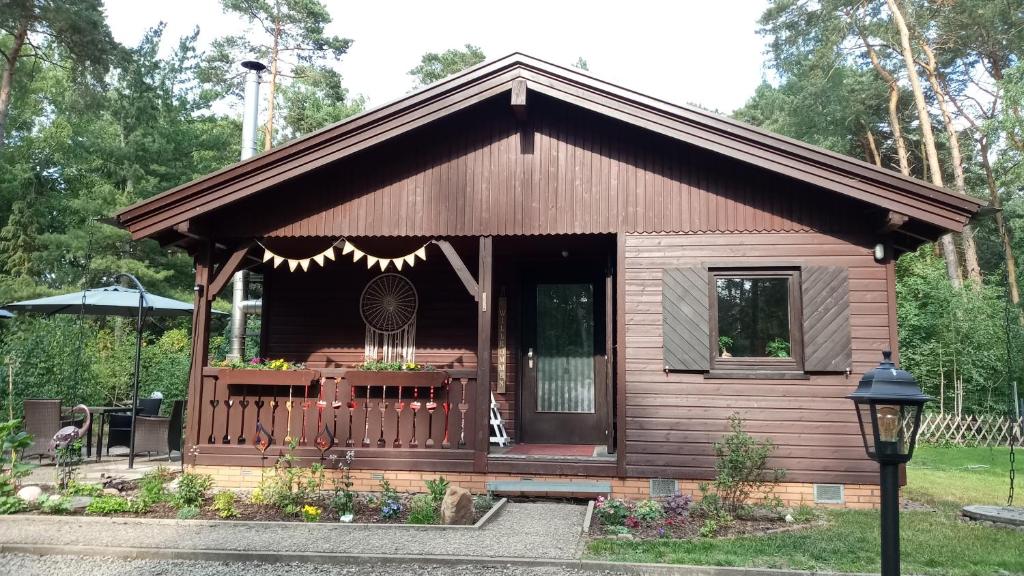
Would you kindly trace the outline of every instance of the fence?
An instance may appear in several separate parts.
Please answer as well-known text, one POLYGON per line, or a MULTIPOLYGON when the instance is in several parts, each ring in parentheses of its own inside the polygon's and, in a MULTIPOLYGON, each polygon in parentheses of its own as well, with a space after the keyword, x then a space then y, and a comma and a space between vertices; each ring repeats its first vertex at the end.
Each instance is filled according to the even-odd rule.
POLYGON ((946 443, 967 446, 1008 446, 1011 441, 1020 446, 1024 430, 1024 418, 1019 419, 1001 416, 964 416, 958 417, 953 414, 943 414, 929 413, 922 416, 921 426, 918 437, 919 441, 934 443, 946 443))

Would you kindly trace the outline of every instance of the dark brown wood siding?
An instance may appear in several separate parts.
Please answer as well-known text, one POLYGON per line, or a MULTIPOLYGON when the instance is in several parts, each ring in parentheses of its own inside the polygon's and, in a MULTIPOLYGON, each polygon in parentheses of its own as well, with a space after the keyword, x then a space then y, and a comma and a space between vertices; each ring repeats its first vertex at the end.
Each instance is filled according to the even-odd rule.
POLYGON ((287 237, 326 236, 430 236, 645 232, 790 232, 847 230, 849 213, 863 214, 868 206, 662 136, 538 95, 532 96, 528 121, 516 122, 504 97, 487 102, 284 185, 285 189, 265 193, 239 203, 235 210, 248 215, 246 219, 218 219, 219 235, 287 237))
POLYGON ((727 431, 729 415, 739 413, 746 422, 746 429, 755 436, 771 438, 777 445, 775 464, 787 469, 789 481, 877 483, 877 465, 866 459, 851 404, 846 398, 861 373, 877 365, 883 349, 890 345, 890 310, 888 303, 886 265, 874 263, 869 243, 829 234, 810 232, 781 234, 627 235, 625 252, 626 394, 626 471, 629 476, 712 478, 714 461, 712 444, 727 431), (806 266, 826 265, 845 268, 848 274, 850 319, 853 357, 852 374, 811 375, 807 380, 712 379, 698 373, 671 373, 664 371, 662 300, 662 273, 665 268, 697 266, 709 263, 741 266, 785 263, 806 266))

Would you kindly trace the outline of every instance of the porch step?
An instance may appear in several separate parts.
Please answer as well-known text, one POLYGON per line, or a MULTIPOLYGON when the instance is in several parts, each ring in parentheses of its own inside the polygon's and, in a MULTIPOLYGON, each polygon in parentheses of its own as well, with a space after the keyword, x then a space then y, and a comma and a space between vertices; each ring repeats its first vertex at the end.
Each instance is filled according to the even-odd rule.
POLYGON ((487 491, 493 494, 506 494, 564 496, 570 495, 585 496, 592 496, 607 495, 611 493, 612 489, 610 482, 594 481, 584 481, 572 482, 521 480, 487 481, 487 491))

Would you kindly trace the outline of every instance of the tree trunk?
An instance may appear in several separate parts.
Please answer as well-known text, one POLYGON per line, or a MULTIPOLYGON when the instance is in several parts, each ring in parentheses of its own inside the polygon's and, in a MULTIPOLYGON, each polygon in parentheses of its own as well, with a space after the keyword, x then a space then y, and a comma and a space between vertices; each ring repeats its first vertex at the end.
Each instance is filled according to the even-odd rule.
MULTIPOLYGON (((910 33, 906 22, 895 0, 886 0, 899 33, 902 52, 915 101, 921 127, 922 138, 932 183, 939 187, 944 186, 935 140, 927 107, 917 70, 914 56, 910 41, 910 33)), ((952 234, 944 234, 940 240, 950 282, 957 289, 961 288, 963 283, 958 256, 952 234)))
POLYGON ((26 40, 29 27, 31 20, 31 16, 26 14, 20 23, 14 35, 12 44, 0 82, 0 148, 4 148, 6 135, 6 124, 12 97, 12 91, 15 69, 22 48, 26 40))
POLYGON ((275 111, 276 83, 278 72, 279 46, 281 29, 279 16, 275 20, 275 25, 271 57, 271 71, 268 96, 268 116, 264 140, 264 151, 270 150, 272 146, 274 117, 275 111))
POLYGON ((893 138, 897 151, 900 173, 906 176, 910 176, 909 157, 898 114, 899 92, 899 86, 893 74, 882 66, 878 55, 865 33, 854 22, 871 62, 876 71, 887 84, 889 91, 888 112, 891 129, 893 133, 893 138))
POLYGON ((882 167, 882 163, 879 151, 873 134, 869 127, 866 131, 866 138, 868 150, 869 160, 879 167, 882 167))
MULTIPOLYGON (((934 52, 927 42, 921 42, 922 47, 928 59, 927 65, 922 66, 925 70, 941 113, 949 142, 951 158, 957 191, 962 194, 967 194, 961 149, 958 134, 949 109, 947 96, 938 77, 938 69, 934 52)), ((965 265, 967 276, 973 288, 977 289, 982 286, 982 280, 973 227, 969 222, 964 228, 962 235, 965 265)))
POLYGON ((1006 224, 1001 206, 1001 200, 998 193, 998 189, 990 161, 988 140, 985 135, 979 134, 978 142, 981 160, 985 173, 992 206, 995 210, 995 218, 1004 253, 1007 270, 1007 278, 1011 301, 1017 307, 1020 302, 1020 294, 1018 286, 1015 260, 1012 250, 1012 245, 1009 230, 1006 224))

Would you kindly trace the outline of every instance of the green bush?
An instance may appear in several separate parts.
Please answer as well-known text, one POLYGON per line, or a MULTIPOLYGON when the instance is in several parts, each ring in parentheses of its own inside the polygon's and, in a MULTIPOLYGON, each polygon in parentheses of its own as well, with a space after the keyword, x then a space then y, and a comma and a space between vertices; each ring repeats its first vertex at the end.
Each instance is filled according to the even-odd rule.
POLYGON ((656 523, 665 518, 666 514, 662 506, 658 501, 652 500, 644 500, 637 503, 634 507, 633 512, 633 516, 642 523, 650 525, 656 523))
POLYGON ((176 508, 191 507, 200 507, 207 494, 214 484, 211 476, 203 474, 199 474, 186 472, 180 478, 176 495, 174 499, 174 503, 176 508))
POLYGON ((45 495, 41 496, 38 502, 41 511, 46 514, 69 514, 72 510, 70 499, 56 494, 52 495, 45 495))
POLYGON ((449 486, 449 481, 442 476, 434 480, 428 480, 425 482, 429 495, 436 506, 439 506, 443 500, 446 492, 449 486))
POLYGON ((26 505, 25 502, 16 496, 0 496, 0 515, 6 515, 20 512, 26 509, 26 505))
POLYGON ((130 500, 122 496, 102 495, 90 502, 86 509, 86 514, 95 515, 109 515, 121 513, 129 513, 138 511, 138 507, 130 500))
POLYGON ((28 475, 35 466, 26 463, 21 460, 21 453, 32 444, 32 437, 21 429, 21 421, 16 419, 0 423, 0 515, 17 513, 25 509, 25 503, 16 496, 20 479, 28 475))
POLYGON ((712 503, 719 504, 730 514, 735 514, 740 511, 752 494, 765 492, 770 496, 771 488, 785 477, 785 471, 781 469, 769 469, 768 461, 774 451, 774 444, 769 440, 757 441, 744 431, 742 419, 734 413, 729 420, 731 432, 714 445, 716 477, 712 483, 716 499, 705 503, 709 495, 706 484, 702 491, 704 497, 699 505, 703 509, 712 503))
POLYGON ((222 491, 215 494, 212 507, 217 513, 220 518, 224 519, 237 517, 239 514, 235 507, 236 499, 235 493, 228 491, 222 491))
POLYGON ((147 508, 158 503, 168 501, 171 497, 166 488, 166 484, 172 480, 173 474, 165 467, 161 466, 146 473, 139 481, 139 493, 138 500, 147 508))
POLYGON ((602 496, 597 499, 594 509, 594 513, 600 521, 603 526, 619 526, 623 525, 626 519, 630 514, 630 509, 628 505, 624 500, 613 498, 606 498, 602 496))
POLYGON ((439 515, 438 506, 435 502, 431 494, 418 494, 411 499, 409 506, 408 524, 430 525, 439 523, 439 515))
POLYGON ((178 509, 177 514, 177 518, 185 520, 190 519, 197 518, 200 514, 200 509, 197 507, 189 506, 178 509))
POLYGON ((101 495, 103 492, 103 486, 95 483, 85 483, 72 480, 62 494, 66 496, 84 496, 95 497, 101 495))

